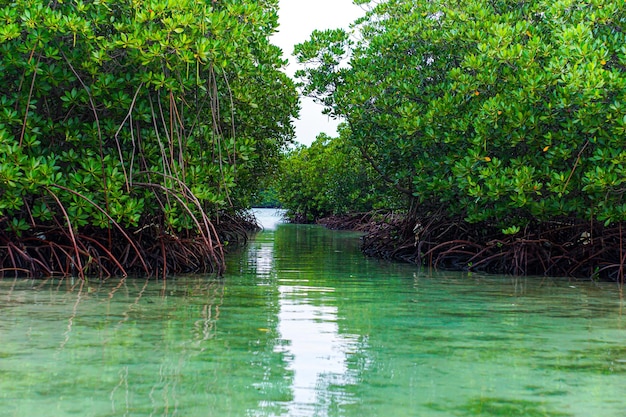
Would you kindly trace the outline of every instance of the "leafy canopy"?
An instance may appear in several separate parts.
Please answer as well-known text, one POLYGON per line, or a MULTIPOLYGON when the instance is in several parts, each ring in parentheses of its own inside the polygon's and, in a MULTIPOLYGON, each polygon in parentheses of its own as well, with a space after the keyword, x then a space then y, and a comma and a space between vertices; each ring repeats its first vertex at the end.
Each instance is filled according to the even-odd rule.
POLYGON ((450 215, 461 214, 470 222, 495 221, 506 225, 523 224, 531 218, 541 219, 568 216, 614 222, 626 221, 626 46, 626 4, 620 0, 497 0, 428 1, 389 0, 357 2, 369 8, 366 17, 354 23, 352 32, 334 30, 314 33, 310 40, 296 47, 297 58, 308 67, 299 73, 305 93, 317 98, 331 115, 346 117, 351 130, 350 142, 371 163, 384 181, 415 198, 420 204, 441 207, 450 215))
POLYGON ((350 129, 345 125, 340 125, 338 138, 332 138, 322 132, 310 147, 300 146, 290 151, 282 164, 277 185, 280 201, 292 217, 302 216, 304 220, 311 221, 330 215, 340 215, 355 211, 363 212, 382 207, 388 208, 397 205, 394 201, 396 196, 391 194, 384 188, 378 187, 372 168, 362 160, 358 150, 349 145, 350 129))
POLYGON ((177 232, 198 230, 198 219, 221 211, 246 207, 265 172, 275 167, 281 151, 294 135, 290 119, 298 114, 297 94, 292 81, 280 70, 285 63, 278 48, 267 41, 277 26, 277 0, 200 1, 182 0, 0 1, 0 213, 10 231, 21 232, 71 218, 72 227, 110 228, 112 220, 126 227, 177 232))

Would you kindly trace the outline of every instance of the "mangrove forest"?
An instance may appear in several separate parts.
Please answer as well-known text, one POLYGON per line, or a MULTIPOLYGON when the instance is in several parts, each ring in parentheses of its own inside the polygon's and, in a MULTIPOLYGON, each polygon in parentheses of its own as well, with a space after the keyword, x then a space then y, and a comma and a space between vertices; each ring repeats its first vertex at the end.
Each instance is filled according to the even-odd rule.
POLYGON ((624 282, 626 221, 626 7, 624 0, 353 0, 365 13, 347 29, 316 30, 292 51, 301 65, 293 81, 285 72, 282 51, 270 41, 278 26, 278 0, 0 1, 0 270, 2 274, 99 276, 223 271, 225 251, 244 243, 257 224, 247 210, 267 198, 286 209, 293 222, 321 221, 329 227, 362 229, 364 254, 439 268, 494 273, 568 276, 624 282), (343 121, 335 138, 321 133, 311 146, 294 145, 293 121, 299 114, 299 94, 314 98, 329 116, 343 121))
POLYGON ((161 0, 139 1, 55 1, 0 1, 0 263, 2 274, 99 276, 207 271, 222 272, 227 245, 241 243, 254 223, 244 211, 277 165, 284 148, 294 135, 291 119, 298 115, 298 99, 295 84, 283 73, 282 51, 268 41, 278 24, 276 0, 221 1, 161 0))
POLYGON ((517 0, 417 1, 410 0, 356 1, 368 12, 348 30, 317 31, 294 51, 305 68, 297 73, 303 92, 321 103, 328 114, 346 121, 337 139, 320 138, 311 147, 290 152, 279 187, 287 209, 309 220, 330 215, 345 214, 344 207, 356 208, 369 214, 348 218, 348 223, 369 222, 362 249, 368 254, 444 268, 515 274, 531 274, 624 280, 626 214, 626 5, 622 0, 517 0))

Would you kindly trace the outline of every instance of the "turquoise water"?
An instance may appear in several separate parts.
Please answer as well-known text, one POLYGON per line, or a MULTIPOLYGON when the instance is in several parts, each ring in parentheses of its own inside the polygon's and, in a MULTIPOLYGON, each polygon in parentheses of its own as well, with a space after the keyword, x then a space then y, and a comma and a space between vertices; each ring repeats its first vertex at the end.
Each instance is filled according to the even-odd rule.
MULTIPOLYGON (((540 278, 518 278, 429 271, 364 258, 359 252, 357 234, 329 231, 313 226, 269 224, 247 248, 229 258, 228 272, 222 279, 209 276, 183 276, 160 281, 137 279, 80 282, 69 280, 37 281, 5 278, 0 281, 0 416, 492 416, 623 416, 626 409, 626 321, 619 289, 615 285, 540 278)), ((274 212, 260 212, 265 219, 274 212)))

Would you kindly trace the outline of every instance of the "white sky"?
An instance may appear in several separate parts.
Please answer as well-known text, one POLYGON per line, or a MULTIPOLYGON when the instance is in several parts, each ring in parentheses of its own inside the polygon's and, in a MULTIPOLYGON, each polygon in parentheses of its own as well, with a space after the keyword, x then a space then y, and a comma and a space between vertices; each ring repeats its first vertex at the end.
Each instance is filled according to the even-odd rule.
MULTIPOLYGON (((320 30, 340 28, 348 28, 349 24, 364 14, 363 9, 353 4, 351 0, 280 0, 279 21, 279 32, 273 36, 272 43, 282 48, 284 58, 289 59, 290 63, 286 70, 291 77, 298 68, 295 58, 291 56, 294 45, 309 39, 311 33, 316 29, 320 30)), ((321 113, 323 109, 321 105, 315 104, 310 98, 302 97, 301 104, 300 119, 295 121, 296 135, 296 141, 308 145, 312 143, 317 135, 322 132, 334 137, 337 135, 336 129, 339 122, 321 113)))

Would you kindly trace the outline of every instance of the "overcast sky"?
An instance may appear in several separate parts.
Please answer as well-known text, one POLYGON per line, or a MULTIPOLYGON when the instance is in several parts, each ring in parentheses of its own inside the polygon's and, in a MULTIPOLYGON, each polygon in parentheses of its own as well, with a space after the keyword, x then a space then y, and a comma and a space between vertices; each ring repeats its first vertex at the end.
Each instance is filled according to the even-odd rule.
MULTIPOLYGON (((295 44, 308 40, 313 30, 317 29, 321 30, 339 28, 348 28, 349 24, 365 13, 359 6, 354 5, 351 0, 280 0, 279 21, 279 31, 272 39, 273 43, 282 48, 284 57, 290 61, 287 71, 290 76, 298 69, 298 65, 291 55, 295 44)), ((302 98, 301 105, 300 120, 295 120, 296 140, 301 143, 308 145, 314 141, 316 136, 322 132, 335 137, 338 122, 321 113, 323 109, 321 105, 316 104, 307 98, 302 98)))

